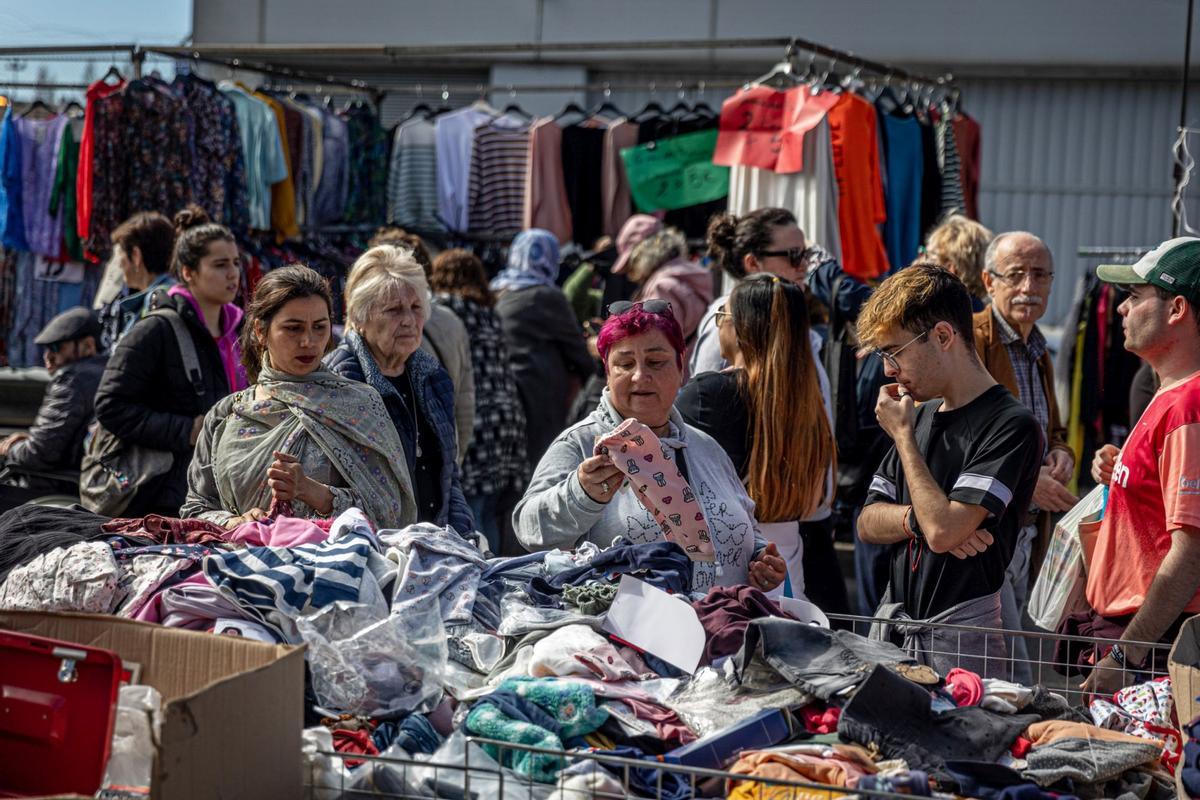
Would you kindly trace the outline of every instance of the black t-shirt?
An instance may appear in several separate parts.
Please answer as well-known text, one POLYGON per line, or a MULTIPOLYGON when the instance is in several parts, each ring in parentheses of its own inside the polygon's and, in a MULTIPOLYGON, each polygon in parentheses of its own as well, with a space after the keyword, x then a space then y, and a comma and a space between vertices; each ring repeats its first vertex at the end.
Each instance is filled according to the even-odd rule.
MULTIPOLYGON (((983 524, 996 541, 981 554, 967 559, 932 552, 923 541, 902 541, 891 546, 891 600, 900 603, 913 619, 926 619, 963 602, 993 594, 1001 588, 1021 527, 1028 522, 1030 503, 1037 479, 1043 452, 1043 433, 1033 414, 1002 386, 996 384, 966 406, 941 413, 942 400, 925 403, 918 408, 915 429, 916 440, 934 479, 951 500, 984 507, 989 513, 983 524)), ((885 457, 872 482, 865 504, 890 503, 909 505, 912 501, 894 445, 885 457)))
POLYGON ((682 389, 676 401, 676 407, 686 422, 711 436, 723 448, 738 472, 740 478, 745 479, 748 471, 748 462, 751 449, 749 417, 743 396, 738 389, 737 372, 706 372, 694 376, 682 389))
POLYGON ((404 414, 410 428, 415 415, 417 436, 414 440, 411 436, 406 437, 401 431, 401 438, 404 444, 417 504, 417 521, 435 523, 442 506, 441 476, 442 462, 439 444, 435 431, 416 403, 410 378, 406 374, 387 378, 400 394, 404 407, 404 414))

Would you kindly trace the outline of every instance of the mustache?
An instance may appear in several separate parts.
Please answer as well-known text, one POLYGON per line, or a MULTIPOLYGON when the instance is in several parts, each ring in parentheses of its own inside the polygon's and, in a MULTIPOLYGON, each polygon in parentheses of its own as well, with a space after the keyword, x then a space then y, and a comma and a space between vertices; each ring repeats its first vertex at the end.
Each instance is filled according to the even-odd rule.
POLYGON ((1014 296, 1011 302, 1015 303, 1033 305, 1044 305, 1044 300, 1040 296, 1024 294, 1020 294, 1015 296, 1014 296))

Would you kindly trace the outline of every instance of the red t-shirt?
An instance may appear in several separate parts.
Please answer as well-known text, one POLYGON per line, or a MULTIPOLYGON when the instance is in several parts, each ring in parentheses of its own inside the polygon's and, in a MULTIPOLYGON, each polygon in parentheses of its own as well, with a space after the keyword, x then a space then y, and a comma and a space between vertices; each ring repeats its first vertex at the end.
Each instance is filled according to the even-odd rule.
MULTIPOLYGON (((1171 545, 1172 532, 1185 528, 1200 530, 1200 372, 1181 383, 1156 394, 1122 449, 1114 467, 1107 505, 1088 578, 1087 598, 1094 610, 1107 617, 1134 614, 1140 609, 1171 545)), ((1185 608, 1189 612, 1200 612, 1200 590, 1185 608)))

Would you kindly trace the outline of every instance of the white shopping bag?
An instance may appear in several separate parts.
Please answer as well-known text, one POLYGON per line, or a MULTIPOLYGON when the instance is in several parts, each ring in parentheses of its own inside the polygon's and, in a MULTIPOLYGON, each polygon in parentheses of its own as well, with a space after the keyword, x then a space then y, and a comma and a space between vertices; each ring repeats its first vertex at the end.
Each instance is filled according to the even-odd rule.
MULTIPOLYGON (((1039 573, 1030 595, 1028 608, 1030 617, 1040 628, 1054 632, 1065 617, 1086 607, 1086 566, 1084 537, 1095 534, 1096 526, 1103 514, 1106 486, 1097 486, 1064 515, 1056 525, 1039 573)), ((1092 543, 1088 541, 1086 551, 1089 556, 1092 543)))

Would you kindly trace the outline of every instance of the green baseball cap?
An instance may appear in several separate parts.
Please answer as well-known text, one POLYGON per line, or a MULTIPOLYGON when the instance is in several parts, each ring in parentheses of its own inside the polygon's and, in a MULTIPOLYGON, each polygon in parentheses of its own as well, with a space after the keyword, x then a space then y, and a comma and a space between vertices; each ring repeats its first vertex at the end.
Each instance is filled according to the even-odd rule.
POLYGON ((1166 241, 1146 254, 1133 265, 1102 265, 1097 268, 1097 275, 1101 280, 1109 283, 1130 285, 1151 284, 1168 292, 1182 296, 1193 302, 1200 303, 1200 238, 1190 237, 1180 237, 1166 241))

